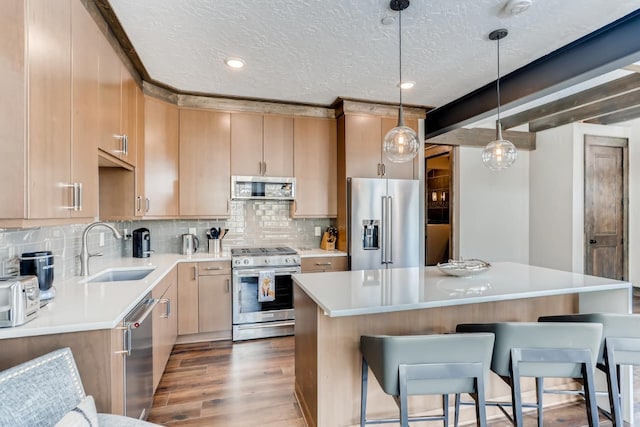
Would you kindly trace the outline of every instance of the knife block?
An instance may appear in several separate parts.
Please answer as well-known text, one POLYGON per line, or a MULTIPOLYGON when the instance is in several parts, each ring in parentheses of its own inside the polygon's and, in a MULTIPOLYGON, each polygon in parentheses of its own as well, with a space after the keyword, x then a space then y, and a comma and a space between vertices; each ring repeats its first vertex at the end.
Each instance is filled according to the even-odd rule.
POLYGON ((320 248, 324 250, 335 250, 335 237, 331 236, 331 234, 325 231, 323 234, 322 240, 321 241, 320 248))

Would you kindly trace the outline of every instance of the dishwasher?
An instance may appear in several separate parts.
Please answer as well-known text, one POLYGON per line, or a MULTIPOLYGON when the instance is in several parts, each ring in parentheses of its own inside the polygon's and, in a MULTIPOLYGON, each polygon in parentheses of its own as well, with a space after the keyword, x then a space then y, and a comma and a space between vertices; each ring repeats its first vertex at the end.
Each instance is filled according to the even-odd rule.
POLYGON ((152 322, 153 318, 150 314, 160 300, 151 297, 149 292, 143 299, 124 319, 124 357, 125 387, 124 393, 125 399, 125 416, 146 420, 151 407, 153 398, 153 369, 152 346, 152 322))

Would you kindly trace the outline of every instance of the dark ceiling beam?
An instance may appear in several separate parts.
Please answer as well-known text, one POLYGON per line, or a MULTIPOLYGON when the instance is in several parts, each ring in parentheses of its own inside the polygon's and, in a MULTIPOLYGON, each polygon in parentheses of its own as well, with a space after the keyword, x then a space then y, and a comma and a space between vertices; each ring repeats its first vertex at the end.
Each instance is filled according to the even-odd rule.
MULTIPOLYGON (((433 144, 455 146, 469 146, 484 147, 488 142, 493 140, 497 137, 495 129, 479 128, 474 128, 470 129, 464 128, 461 128, 436 136, 425 141, 425 145, 433 144)), ((502 136, 510 141, 520 150, 535 150, 536 146, 536 134, 531 132, 511 131, 504 131, 502 136)))
MULTIPOLYGON (((500 79, 501 99, 504 106, 511 108, 525 103, 613 70, 623 67, 640 59, 640 8, 628 15, 518 69, 500 79)), ((445 105, 432 110, 427 114, 425 130, 427 139, 451 130, 482 119, 495 113, 496 105, 496 81, 491 83, 445 105)))
POLYGON ((556 114, 534 120, 529 123, 529 132, 537 132, 575 122, 594 118, 640 105, 640 87, 638 90, 626 93, 616 97, 608 98, 602 101, 589 104, 582 107, 560 112, 556 114))
POLYGON ((599 124, 606 125, 613 124, 635 119, 640 117, 640 106, 637 106, 604 115, 585 121, 585 123, 599 124))
POLYGON ((509 129, 529 122, 547 116, 594 102, 634 90, 640 88, 640 74, 633 73, 629 75, 562 98, 501 119, 503 129, 509 129))

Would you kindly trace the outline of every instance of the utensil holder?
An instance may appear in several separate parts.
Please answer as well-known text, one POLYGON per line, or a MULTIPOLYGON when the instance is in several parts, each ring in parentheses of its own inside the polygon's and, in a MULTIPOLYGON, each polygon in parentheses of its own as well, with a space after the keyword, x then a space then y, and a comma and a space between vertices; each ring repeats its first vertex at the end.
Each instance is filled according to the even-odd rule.
POLYGON ((219 239, 208 239, 208 252, 211 254, 216 254, 216 255, 220 254, 221 250, 221 240, 219 239))

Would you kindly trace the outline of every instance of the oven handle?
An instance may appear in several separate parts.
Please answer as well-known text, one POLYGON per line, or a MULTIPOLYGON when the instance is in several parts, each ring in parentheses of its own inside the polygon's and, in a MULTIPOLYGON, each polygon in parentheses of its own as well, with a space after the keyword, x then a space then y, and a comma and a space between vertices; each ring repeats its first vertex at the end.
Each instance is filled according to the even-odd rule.
MULTIPOLYGON (((260 272, 265 271, 271 270, 267 267, 267 268, 234 270, 234 274, 240 277, 253 276, 257 276, 260 272)), ((273 270, 277 276, 283 275, 300 273, 302 271, 298 268, 289 268, 285 269, 279 268, 274 268, 273 270)))
POLYGON ((244 325, 238 325, 238 329, 242 330, 251 329, 269 328, 276 327, 294 326, 295 325, 295 321, 291 320, 293 321, 273 322, 267 322, 258 324, 244 325))

